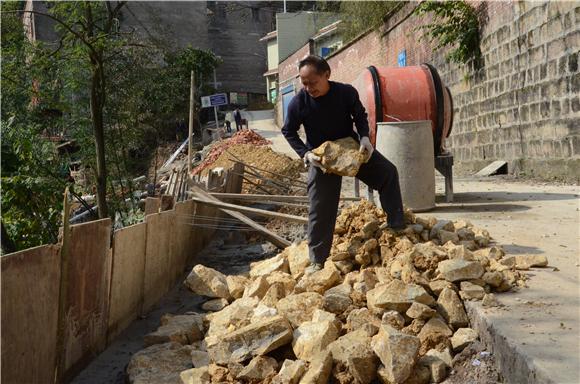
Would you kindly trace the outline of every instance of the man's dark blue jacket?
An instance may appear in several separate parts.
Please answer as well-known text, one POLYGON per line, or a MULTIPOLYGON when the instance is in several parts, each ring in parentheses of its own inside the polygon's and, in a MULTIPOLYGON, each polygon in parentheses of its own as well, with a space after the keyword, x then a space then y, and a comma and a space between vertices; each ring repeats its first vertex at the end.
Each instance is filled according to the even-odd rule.
POLYGON ((330 81, 330 89, 326 95, 315 98, 311 97, 304 89, 294 96, 289 105, 285 122, 282 132, 293 149, 302 157, 309 151, 321 145, 326 141, 332 141, 350 136, 359 141, 359 137, 369 136, 369 130, 366 112, 359 98, 358 92, 351 85, 330 81), (301 124, 305 127, 307 142, 305 143, 299 138, 298 131, 301 124), (356 126, 357 134, 353 128, 353 121, 356 126))

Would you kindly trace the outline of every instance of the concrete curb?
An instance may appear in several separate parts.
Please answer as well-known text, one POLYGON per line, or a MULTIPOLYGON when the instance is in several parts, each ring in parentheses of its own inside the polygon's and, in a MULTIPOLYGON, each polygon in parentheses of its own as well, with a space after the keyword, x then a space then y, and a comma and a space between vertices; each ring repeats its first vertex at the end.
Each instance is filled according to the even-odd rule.
POLYGON ((561 384, 553 381, 549 376, 549 374, 535 364, 534 359, 529 356, 518 346, 516 341, 503 333, 495 326, 491 320, 486 314, 480 302, 465 301, 465 306, 472 328, 477 331, 482 342, 492 354, 498 367, 499 371, 507 383, 514 384, 561 384))

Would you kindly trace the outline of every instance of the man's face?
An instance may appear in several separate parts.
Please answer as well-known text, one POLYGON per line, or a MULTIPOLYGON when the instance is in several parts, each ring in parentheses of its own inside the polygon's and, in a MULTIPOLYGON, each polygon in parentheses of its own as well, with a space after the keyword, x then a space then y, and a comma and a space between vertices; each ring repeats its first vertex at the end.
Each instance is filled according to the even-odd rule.
POLYGON ((321 74, 319 74, 314 66, 310 65, 306 65, 301 68, 300 69, 299 73, 301 81, 305 90, 308 94, 314 98, 319 97, 324 95, 328 92, 329 88, 329 84, 328 80, 330 75, 328 71, 321 74))

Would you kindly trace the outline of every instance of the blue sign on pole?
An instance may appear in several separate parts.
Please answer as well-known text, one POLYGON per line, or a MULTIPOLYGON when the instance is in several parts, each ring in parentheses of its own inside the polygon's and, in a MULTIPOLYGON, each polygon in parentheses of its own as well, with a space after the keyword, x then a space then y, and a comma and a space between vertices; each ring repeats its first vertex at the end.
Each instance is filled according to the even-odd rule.
POLYGON ((215 106, 228 105, 227 96, 225 93, 219 93, 221 94, 217 94, 211 95, 209 96, 210 102, 210 106, 215 106))
POLYGON ((403 67, 406 66, 406 50, 402 50, 398 55, 398 63, 399 67, 403 67))

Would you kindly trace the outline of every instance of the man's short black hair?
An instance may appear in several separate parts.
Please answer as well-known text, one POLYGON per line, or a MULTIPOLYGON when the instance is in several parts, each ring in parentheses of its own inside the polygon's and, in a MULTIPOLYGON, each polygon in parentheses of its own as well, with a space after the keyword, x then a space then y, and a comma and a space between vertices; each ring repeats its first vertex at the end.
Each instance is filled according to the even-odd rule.
POLYGON ((305 58, 298 63, 299 70, 304 66, 308 65, 312 65, 316 70, 319 75, 321 75, 328 71, 330 75, 331 70, 329 65, 327 61, 323 58, 319 56, 315 55, 310 55, 305 58))

